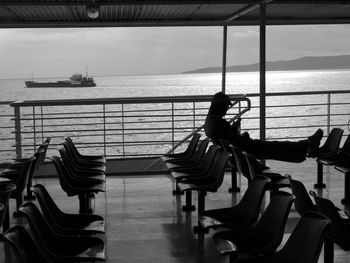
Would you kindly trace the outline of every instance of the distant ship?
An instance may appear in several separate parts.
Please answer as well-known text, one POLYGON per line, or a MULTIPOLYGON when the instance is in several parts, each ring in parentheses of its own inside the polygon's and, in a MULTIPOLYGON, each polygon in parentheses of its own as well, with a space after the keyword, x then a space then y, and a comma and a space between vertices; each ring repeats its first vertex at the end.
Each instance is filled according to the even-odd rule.
POLYGON ((48 87, 54 87, 52 88, 61 87, 73 87, 71 88, 80 87, 95 87, 96 85, 92 77, 84 76, 81 74, 73 74, 69 79, 69 80, 58 81, 54 82, 41 82, 29 81, 25 81, 25 84, 27 88, 48 87))

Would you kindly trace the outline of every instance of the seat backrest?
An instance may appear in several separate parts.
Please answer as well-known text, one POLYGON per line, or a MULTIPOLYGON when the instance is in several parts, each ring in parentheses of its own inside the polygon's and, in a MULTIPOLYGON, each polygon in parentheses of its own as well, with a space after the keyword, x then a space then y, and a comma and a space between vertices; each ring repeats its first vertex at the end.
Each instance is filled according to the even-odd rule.
POLYGON ((335 153, 338 151, 339 147, 342 137, 344 130, 339 128, 333 128, 327 138, 324 144, 319 148, 319 152, 320 154, 325 153, 335 153))
POLYGON ((199 140, 201 136, 201 135, 197 133, 196 132, 193 136, 184 153, 185 157, 189 157, 193 155, 193 154, 196 150, 199 140))
POLYGON ((49 262, 41 253, 30 235, 23 225, 15 225, 6 231, 4 235, 4 240, 5 254, 6 262, 27 263, 37 262, 44 263, 49 262), (13 256, 16 258, 13 260, 13 256), (12 259, 13 261, 9 261, 12 259))
POLYGON ((248 240, 253 237, 254 239, 253 243, 257 242, 259 244, 263 243, 264 245, 258 248, 254 248, 254 254, 264 253, 265 254, 274 252, 281 243, 283 238, 285 226, 287 222, 288 216, 295 197, 291 194, 283 191, 279 191, 274 193, 266 209, 259 220, 250 228, 247 231, 244 235, 244 238, 248 240))
POLYGON ((73 162, 78 162, 79 158, 77 154, 76 153, 77 151, 74 145, 75 144, 72 144, 67 141, 63 142, 62 145, 63 145, 66 152, 70 158, 73 162))
POLYGON ((255 178, 256 176, 260 174, 261 170, 259 170, 259 163, 257 159, 252 155, 247 153, 248 152, 242 152, 243 155, 246 161, 249 173, 251 178, 255 178))
POLYGON ((57 236, 50 226, 44 218, 36 205, 32 202, 26 202, 19 208, 19 212, 25 216, 27 220, 31 230, 35 236, 36 238, 36 242, 42 246, 44 246, 48 251, 52 250, 52 246, 50 249, 52 242, 56 242, 57 241, 51 239, 56 236, 57 236))
POLYGON ((60 154, 62 162, 63 162, 63 166, 72 173, 76 172, 76 166, 74 166, 74 162, 70 157, 70 156, 67 151, 66 151, 64 147, 62 147, 58 149, 58 150, 60 154))
POLYGON ((326 216, 330 219, 331 223, 329 234, 332 240, 337 244, 344 250, 350 250, 350 232, 348 228, 344 224, 344 222, 338 212, 339 210, 334 204, 331 200, 318 196, 316 192, 310 190, 310 195, 314 198, 319 212, 326 216))
POLYGON ((60 185, 63 190, 69 195, 71 194, 72 190, 69 184, 69 177, 65 168, 63 165, 61 160, 56 156, 52 156, 48 159, 52 160, 53 163, 56 169, 58 176, 60 185))
POLYGON ((213 164, 210 169, 208 175, 209 176, 211 181, 212 181, 210 189, 207 190, 210 191, 216 191, 221 185, 223 181, 225 172, 226 165, 230 157, 229 153, 219 151, 217 155, 215 155, 213 162, 213 164))
POLYGON ((26 159, 23 164, 22 168, 20 170, 19 175, 14 182, 16 184, 16 188, 12 193, 11 198, 15 198, 16 197, 23 192, 27 185, 30 175, 30 174, 32 171, 32 166, 35 165, 34 162, 37 159, 33 156, 31 157, 26 159))
POLYGON ((291 188, 292 192, 295 197, 294 205, 297 212, 301 215, 302 215, 308 211, 317 211, 317 207, 316 206, 313 202, 310 196, 303 183, 297 180, 295 180, 291 178, 289 178, 291 188))
POLYGON ((219 147, 216 145, 211 145, 208 150, 205 154, 201 161, 200 166, 202 167, 204 171, 208 171, 213 163, 213 161, 215 157, 219 150, 219 147))
POLYGON ((37 199, 40 206, 42 212, 45 218, 50 220, 55 223, 59 223, 62 219, 63 218, 63 214, 50 195, 45 187, 41 184, 37 184, 33 186, 32 185, 31 190, 35 195, 37 199))
MULTIPOLYGON (((10 197, 13 191, 15 191, 16 187, 16 185, 10 182, 5 183, 5 182, 1 183, 0 184, 0 202, 4 207, 4 211, 6 212, 9 202, 10 197)), ((6 213, 3 213, 2 213, 0 217, 0 227, 2 226, 6 217, 6 213)))
POLYGON ((241 149, 237 147, 232 147, 232 151, 234 156, 235 161, 237 170, 240 174, 248 179, 248 183, 250 183, 253 179, 250 174, 248 166, 245 158, 243 154, 241 149))
POLYGON ((199 144, 197 149, 193 155, 192 154, 192 158, 191 158, 194 163, 194 165, 198 165, 201 161, 205 154, 209 143, 209 139, 207 138, 203 140, 199 143, 199 144))
POLYGON ((329 219, 323 215, 319 213, 313 212, 307 212, 302 216, 297 225, 291 234, 283 248, 268 258, 267 262, 275 263, 279 262, 288 263, 317 263, 326 233, 330 223, 329 219))
POLYGON ((0 203, 2 203, 5 207, 6 208, 8 204, 9 200, 10 197, 12 192, 15 191, 16 187, 16 185, 10 182, 4 182, 0 183, 0 203))
POLYGON ((342 154, 350 156, 350 132, 346 139, 342 147, 342 148, 338 151, 342 154))
POLYGON ((259 215, 262 202, 264 198, 267 186, 271 181, 270 179, 264 176, 258 176, 252 180, 239 203, 235 206, 239 207, 240 213, 244 219, 245 217, 249 223, 247 224, 252 224, 257 220, 259 215))

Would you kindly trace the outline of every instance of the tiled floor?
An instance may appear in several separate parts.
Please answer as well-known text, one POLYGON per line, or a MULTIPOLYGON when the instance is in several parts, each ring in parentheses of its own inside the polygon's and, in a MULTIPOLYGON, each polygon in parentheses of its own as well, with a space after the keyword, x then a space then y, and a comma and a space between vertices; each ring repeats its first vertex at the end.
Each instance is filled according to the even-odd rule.
MULTIPOLYGON (((151 263, 180 262, 228 262, 228 258, 219 255, 211 239, 213 232, 211 232, 203 238, 193 234, 192 229, 197 220, 197 212, 183 213, 180 208, 184 203, 184 196, 172 196, 173 183, 167 175, 148 176, 108 177, 106 186, 108 191, 104 194, 99 194, 94 202, 95 213, 104 216, 107 223, 106 235, 102 236, 106 241, 107 262, 119 263, 136 262, 151 263)), ((312 189, 316 178, 316 165, 314 160, 309 160, 301 164, 293 164, 269 161, 268 165, 278 172, 291 174, 293 178, 300 180, 305 184, 307 189, 312 189)), ((230 177, 228 173, 223 184, 217 193, 208 193, 206 200, 206 209, 228 206, 237 200, 246 188, 246 180, 242 177, 241 188, 241 194, 230 195, 227 190, 230 186, 230 177)), ((65 211, 78 212, 78 201, 76 197, 67 197, 60 187, 57 179, 40 179, 36 181, 45 185, 60 207, 65 211)), ((323 193, 334 201, 337 205, 341 207, 340 201, 343 196, 343 175, 326 166, 324 179, 328 187, 323 193)), ((350 262, 350 252, 345 252, 336 247, 335 256, 335 262, 350 262)), ((290 232, 300 216, 292 209, 287 227, 286 233, 290 232)), ((11 224, 21 223, 25 221, 11 218, 11 224)), ((1 262, 5 262, 3 249, 0 245, 1 262)), ((11 199, 11 211, 13 211, 15 202, 11 199)), ((197 196, 193 193, 193 203, 197 202, 197 196)), ((318 262, 323 262, 322 254, 318 262)))

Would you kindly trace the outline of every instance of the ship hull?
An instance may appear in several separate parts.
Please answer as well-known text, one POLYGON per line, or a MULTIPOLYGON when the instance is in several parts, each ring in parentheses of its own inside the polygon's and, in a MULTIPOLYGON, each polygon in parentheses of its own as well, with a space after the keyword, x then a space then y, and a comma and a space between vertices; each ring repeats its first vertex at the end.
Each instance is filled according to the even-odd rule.
POLYGON ((88 87, 95 87, 97 83, 93 82, 86 82, 76 83, 72 83, 69 81, 48 82, 41 82, 29 81, 25 81, 25 84, 27 88, 69 88, 88 87))

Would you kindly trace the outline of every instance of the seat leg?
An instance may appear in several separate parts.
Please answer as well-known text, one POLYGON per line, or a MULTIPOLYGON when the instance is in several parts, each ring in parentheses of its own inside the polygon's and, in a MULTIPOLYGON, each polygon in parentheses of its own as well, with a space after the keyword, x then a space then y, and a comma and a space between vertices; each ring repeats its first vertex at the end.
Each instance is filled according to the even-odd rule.
MULTIPOLYGON (((206 191, 199 191, 198 194, 198 215, 199 217, 200 213, 204 212, 205 208, 205 197, 207 193, 206 191)), ((209 230, 203 228, 199 221, 198 220, 197 226, 194 226, 193 228, 193 232, 197 234, 205 234, 209 233, 209 230)))
POLYGON ((5 213, 5 217, 3 225, 3 233, 7 231, 5 230, 8 230, 10 226, 10 217, 9 204, 7 204, 5 213))
POLYGON ((79 213, 82 214, 86 214, 88 213, 87 196, 84 194, 80 194, 79 196, 78 194, 79 202, 79 213))
POLYGON ((23 193, 20 193, 16 198, 16 211, 13 212, 13 217, 18 217, 21 215, 18 212, 21 205, 22 205, 23 201, 23 193))
POLYGON ((350 173, 345 173, 344 176, 344 199, 341 200, 341 203, 344 204, 350 204, 350 177, 349 179, 350 173))
POLYGON ((32 183, 30 182, 28 182, 26 190, 26 195, 24 196, 24 200, 28 201, 31 200, 35 200, 35 196, 33 195, 31 190, 30 189, 32 185, 32 183))
POLYGON ((207 191, 199 191, 198 194, 198 214, 202 213, 203 211, 204 213, 205 207, 205 197, 207 193, 205 192, 207 191))
POLYGON ((314 185, 315 188, 325 188, 326 186, 326 185, 323 181, 323 166, 322 164, 317 162, 317 183, 315 184, 314 185))
POLYGON ((178 184, 176 180, 175 182, 175 188, 172 193, 174 194, 172 195, 183 195, 183 192, 179 190, 181 189, 178 188, 178 184))
POLYGON ((324 263, 333 263, 334 261, 334 244, 332 240, 328 237, 326 237, 324 241, 324 263))
POLYGON ((190 211, 194 211, 196 206, 192 205, 192 191, 186 191, 185 195, 185 199, 186 201, 185 206, 182 206, 182 211, 186 212, 190 211))
POLYGON ((228 189, 229 193, 235 193, 240 192, 240 188, 238 187, 237 178, 238 174, 237 176, 237 169, 233 167, 232 166, 231 173, 231 188, 228 189))

